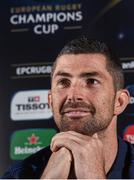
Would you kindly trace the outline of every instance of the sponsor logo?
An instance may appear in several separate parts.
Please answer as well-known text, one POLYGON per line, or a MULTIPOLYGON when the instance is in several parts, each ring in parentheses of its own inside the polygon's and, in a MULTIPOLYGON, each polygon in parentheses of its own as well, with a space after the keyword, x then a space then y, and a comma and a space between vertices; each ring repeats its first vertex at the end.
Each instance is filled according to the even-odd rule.
POLYGON ((126 109, 125 108, 125 113, 130 116, 134 116, 134 85, 129 85, 125 88, 129 91, 130 95, 130 101, 126 109))
POLYGON ((124 72, 133 72, 134 70, 134 58, 132 57, 127 57, 125 58, 121 58, 122 64, 122 68, 124 72))
POLYGON ((12 64, 11 67, 11 79, 29 78, 37 78, 50 76, 52 68, 52 62, 46 62, 44 63, 34 63, 18 64, 12 64))
POLYGON ((11 102, 10 113, 11 119, 15 121, 22 120, 33 120, 48 119, 52 117, 52 113, 49 107, 48 102, 48 90, 35 90, 31 91, 21 91, 16 93, 13 97, 11 102))
POLYGON ((130 104, 134 104, 134 85, 129 85, 125 88, 127 88, 130 94, 130 104))
POLYGON ((134 125, 131 125, 127 127, 124 132, 124 140, 125 140, 131 143, 132 144, 134 144, 134 125))
POLYGON ((35 153, 45 147, 49 145, 51 141, 51 138, 56 134, 56 130, 54 129, 30 129, 26 130, 21 130, 14 132, 11 138, 10 149, 10 156, 12 160, 18 160, 23 159, 34 153, 35 153))
POLYGON ((82 27, 83 14, 82 7, 81 3, 74 2, 72 3, 67 1, 63 3, 65 4, 55 3, 47 3, 45 2, 41 4, 38 4, 33 2, 32 5, 26 6, 24 5, 16 7, 17 6, 11 6, 10 11, 10 18, 9 20, 12 27, 11 32, 26 32, 30 31, 31 28, 33 32, 34 33, 38 35, 46 34, 46 35, 50 34, 54 34, 60 29, 66 30, 81 29, 82 27))
POLYGON ((26 67, 24 66, 25 67, 20 67, 16 68, 16 75, 23 75, 27 74, 25 75, 38 74, 47 74, 45 73, 50 74, 51 72, 51 66, 41 66, 35 67, 37 66, 33 66, 29 67, 31 66, 26 67))

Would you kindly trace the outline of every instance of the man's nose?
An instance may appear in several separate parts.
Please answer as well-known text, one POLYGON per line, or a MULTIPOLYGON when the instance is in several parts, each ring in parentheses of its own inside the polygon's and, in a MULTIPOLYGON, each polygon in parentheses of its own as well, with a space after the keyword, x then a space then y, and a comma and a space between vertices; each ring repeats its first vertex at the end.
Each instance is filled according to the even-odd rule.
POLYGON ((77 102, 78 101, 82 101, 83 99, 83 92, 82 94, 83 91, 81 87, 77 86, 72 86, 74 87, 71 87, 68 93, 67 101, 68 100, 69 101, 73 101, 77 102))

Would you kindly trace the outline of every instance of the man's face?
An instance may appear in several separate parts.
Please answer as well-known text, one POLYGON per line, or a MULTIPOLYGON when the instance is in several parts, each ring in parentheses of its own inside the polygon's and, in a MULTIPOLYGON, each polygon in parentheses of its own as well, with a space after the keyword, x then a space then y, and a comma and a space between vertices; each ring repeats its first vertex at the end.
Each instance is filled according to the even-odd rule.
POLYGON ((69 130, 78 132, 87 135, 91 135, 102 130, 106 129, 110 123, 114 115, 115 96, 115 92, 113 84, 113 80, 110 74, 106 68, 106 58, 101 54, 80 54, 76 55, 70 54, 72 55, 63 55, 59 58, 53 75, 52 82, 52 86, 51 91, 49 95, 49 101, 53 112, 54 118, 58 127, 60 131, 67 131, 69 130))

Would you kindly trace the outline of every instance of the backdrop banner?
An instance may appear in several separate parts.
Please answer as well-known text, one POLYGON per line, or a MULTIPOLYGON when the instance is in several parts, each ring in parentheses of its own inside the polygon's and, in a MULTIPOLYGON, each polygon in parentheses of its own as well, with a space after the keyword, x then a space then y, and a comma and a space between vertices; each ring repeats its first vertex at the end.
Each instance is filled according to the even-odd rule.
POLYGON ((92 0, 24 0, 8 0, 5 2, 1 2, 0 11, 1 18, 0 43, 0 80, 1 84, 0 89, 0 116, 1 120, 0 131, 0 174, 2 175, 11 163, 21 160, 44 147, 48 146, 53 135, 58 131, 54 122, 52 113, 48 105, 47 96, 50 86, 50 75, 53 62, 61 48, 69 41, 82 35, 86 35, 90 38, 95 38, 106 41, 108 43, 113 47, 119 56, 122 62, 123 71, 125 76, 125 87, 129 90, 131 97, 130 103, 127 108, 118 120, 118 134, 126 140, 134 144, 134 59, 134 10, 134 1, 132 0, 127 1, 117 0, 92 0))

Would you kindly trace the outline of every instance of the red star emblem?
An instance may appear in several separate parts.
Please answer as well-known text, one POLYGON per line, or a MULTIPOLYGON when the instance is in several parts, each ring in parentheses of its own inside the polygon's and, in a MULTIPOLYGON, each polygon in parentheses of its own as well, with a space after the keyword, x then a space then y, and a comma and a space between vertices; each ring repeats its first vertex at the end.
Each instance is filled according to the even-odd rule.
POLYGON ((28 139, 30 145, 35 144, 36 144, 39 139, 40 138, 33 133, 30 138, 29 136, 28 139))

